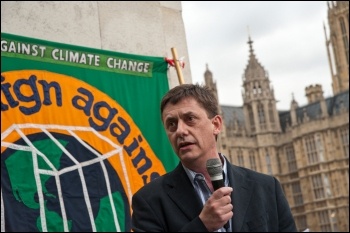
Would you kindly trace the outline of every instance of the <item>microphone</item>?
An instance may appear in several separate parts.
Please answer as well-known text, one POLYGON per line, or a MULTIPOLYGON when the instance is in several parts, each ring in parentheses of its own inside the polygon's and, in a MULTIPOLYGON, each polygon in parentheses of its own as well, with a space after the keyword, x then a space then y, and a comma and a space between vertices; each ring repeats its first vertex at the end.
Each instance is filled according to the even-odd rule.
POLYGON ((220 159, 216 158, 214 159, 208 159, 206 165, 207 170, 210 176, 210 177, 214 190, 216 190, 222 187, 226 187, 225 186, 223 178, 223 174, 222 165, 220 159))
MULTIPOLYGON (((222 164, 220 160, 221 159, 215 158, 213 159, 208 159, 206 163, 206 168, 209 174, 214 190, 214 191, 222 187, 225 187, 223 176, 222 164)), ((224 226, 227 232, 228 231, 230 224, 229 220, 224 226)))

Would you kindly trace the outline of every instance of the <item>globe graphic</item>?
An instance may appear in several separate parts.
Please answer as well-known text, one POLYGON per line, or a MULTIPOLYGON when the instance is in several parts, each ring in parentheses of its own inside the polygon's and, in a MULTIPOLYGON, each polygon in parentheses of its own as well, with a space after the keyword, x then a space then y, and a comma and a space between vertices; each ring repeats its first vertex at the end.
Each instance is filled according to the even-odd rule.
POLYGON ((118 174, 109 161, 87 143, 78 138, 71 135, 45 131, 25 136, 14 142, 4 150, 1 156, 1 185, 2 221, 5 231, 28 231, 32 232, 45 231, 55 232, 64 231, 74 232, 81 231, 89 232, 104 231, 129 231, 131 219, 128 199, 118 174))

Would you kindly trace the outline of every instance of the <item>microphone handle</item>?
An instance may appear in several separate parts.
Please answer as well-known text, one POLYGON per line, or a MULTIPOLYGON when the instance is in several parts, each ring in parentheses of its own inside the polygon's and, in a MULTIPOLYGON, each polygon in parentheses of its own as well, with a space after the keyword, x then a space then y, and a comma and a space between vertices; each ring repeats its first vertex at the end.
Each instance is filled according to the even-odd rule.
MULTIPOLYGON (((225 186, 223 179, 219 179, 221 180, 213 180, 211 181, 213 186, 214 190, 216 190, 220 188, 225 186)), ((226 229, 226 233, 229 229, 230 223, 229 224, 229 220, 224 226, 224 228, 226 229)))
POLYGON ((223 179, 219 179, 221 180, 213 180, 211 181, 213 186, 214 190, 216 190, 222 187, 226 187, 225 186, 223 179))

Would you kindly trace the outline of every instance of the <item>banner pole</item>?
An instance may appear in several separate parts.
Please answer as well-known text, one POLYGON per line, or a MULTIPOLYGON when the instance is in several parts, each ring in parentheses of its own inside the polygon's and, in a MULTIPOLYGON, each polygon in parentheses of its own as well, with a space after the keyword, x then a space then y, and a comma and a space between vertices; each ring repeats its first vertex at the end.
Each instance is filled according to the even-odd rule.
POLYGON ((176 70, 178 77, 180 85, 184 84, 184 78, 183 78, 179 63, 177 56, 177 53, 175 48, 173 46, 171 49, 173 57, 173 58, 175 65, 176 70))

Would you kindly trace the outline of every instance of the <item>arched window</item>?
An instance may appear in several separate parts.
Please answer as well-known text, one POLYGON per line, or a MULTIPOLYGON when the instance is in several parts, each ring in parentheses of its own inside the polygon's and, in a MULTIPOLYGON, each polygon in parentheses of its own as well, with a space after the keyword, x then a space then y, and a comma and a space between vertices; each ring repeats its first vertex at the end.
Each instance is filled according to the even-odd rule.
POLYGON ((266 158, 267 173, 267 174, 272 175, 272 171, 271 160, 269 153, 268 148, 265 148, 266 155, 265 160, 266 158))
POLYGON ((349 64, 349 46, 348 42, 349 40, 347 36, 346 28, 345 23, 343 17, 342 17, 339 19, 342 33, 342 37, 345 50, 345 54, 347 62, 348 66, 349 64))
POLYGON ((244 160, 243 156, 242 149, 238 149, 237 154, 238 162, 238 166, 240 166, 244 167, 244 160))
POLYGON ((274 114, 273 108, 273 104, 270 102, 268 106, 269 110, 269 115, 270 121, 271 123, 275 122, 274 116, 273 112, 274 114))
POLYGON ((259 103, 258 106, 258 112, 259 122, 261 129, 266 129, 266 122, 264 108, 262 103, 259 103))
POLYGON ((257 170, 255 159, 254 152, 252 149, 250 152, 249 150, 249 154, 250 168, 255 171, 256 171, 256 168, 257 170))
POLYGON ((255 128, 254 117, 253 111, 251 106, 249 104, 248 109, 249 118, 251 130, 253 132, 255 132, 255 128))
POLYGON ((294 172, 298 172, 296 171, 298 170, 296 160, 295 153, 293 145, 287 145, 285 148, 286 158, 287 156, 288 169, 290 173, 294 172))

